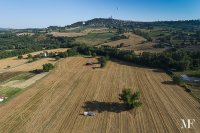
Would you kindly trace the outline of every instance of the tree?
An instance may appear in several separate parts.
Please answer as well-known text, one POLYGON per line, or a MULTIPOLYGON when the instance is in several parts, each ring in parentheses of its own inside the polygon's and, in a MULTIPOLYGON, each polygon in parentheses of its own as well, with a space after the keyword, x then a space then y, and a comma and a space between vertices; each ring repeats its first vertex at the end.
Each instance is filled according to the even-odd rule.
POLYGON ((23 59, 23 57, 24 56, 20 55, 19 54, 18 59, 23 59))
POLYGON ((47 64, 43 64, 43 70, 44 72, 48 72, 54 68, 53 64, 49 63, 45 63, 47 64))
POLYGON ((142 104, 139 100, 140 96, 140 92, 138 91, 132 94, 131 90, 129 89, 124 89, 120 95, 119 93, 120 98, 119 99, 124 102, 127 108, 127 109, 131 109, 136 108, 142 105, 142 104))
POLYGON ((92 54, 92 57, 96 57, 96 53, 94 51, 92 54))
POLYGON ((91 56, 92 55, 91 51, 88 51, 88 55, 91 56))
MULTIPOLYGON (((100 65, 101 68, 105 67, 107 62, 107 61, 106 57, 102 56, 104 57, 100 57, 99 61, 100 65)), ((107 56, 107 58, 108 58, 108 57, 107 56)))

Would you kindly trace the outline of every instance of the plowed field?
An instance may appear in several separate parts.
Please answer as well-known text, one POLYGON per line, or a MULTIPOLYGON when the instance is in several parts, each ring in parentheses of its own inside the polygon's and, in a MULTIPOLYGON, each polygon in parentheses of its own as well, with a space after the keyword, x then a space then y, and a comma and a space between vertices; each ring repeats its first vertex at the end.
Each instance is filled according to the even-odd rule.
POLYGON ((61 132, 66 133, 113 133, 136 133, 143 132, 156 133, 168 132, 172 133, 185 132, 200 132, 200 104, 197 102, 187 93, 181 87, 171 84, 169 76, 162 72, 146 68, 138 67, 127 64, 117 61, 108 62, 107 66, 103 69, 98 68, 94 69, 84 65, 88 60, 88 58, 78 57, 71 57, 57 63, 57 67, 44 78, 38 81, 21 94, 12 99, 4 105, 0 107, 0 132, 5 133, 9 132, 13 133, 17 132, 21 133, 25 132, 32 133, 38 133, 42 132, 49 133, 61 132), (134 91, 139 90, 141 91, 141 100, 143 104, 138 110, 129 112, 125 111, 118 99, 118 95, 122 90, 124 88, 130 88, 134 91), (191 129, 181 129, 182 124, 181 119, 195 119, 194 127, 191 129), (97 112, 96 116, 84 116, 80 114, 87 110, 88 110, 97 112))

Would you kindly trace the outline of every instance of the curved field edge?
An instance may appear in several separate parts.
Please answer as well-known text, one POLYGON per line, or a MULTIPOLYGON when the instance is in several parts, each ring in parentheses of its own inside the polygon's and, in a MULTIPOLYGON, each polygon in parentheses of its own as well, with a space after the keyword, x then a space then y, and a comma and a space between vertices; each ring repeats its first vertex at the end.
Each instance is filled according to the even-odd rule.
POLYGON ((25 91, 0 108, 0 131, 7 132, 123 132, 194 132, 199 132, 200 123, 199 121, 200 115, 199 108, 200 104, 196 101, 180 87, 175 85, 165 83, 165 81, 171 80, 169 76, 162 72, 158 72, 151 69, 137 67, 120 61, 110 61, 104 69, 99 68, 95 69, 84 65, 88 60, 88 58, 78 57, 71 57, 63 60, 58 63, 56 68, 52 72, 25 91), (118 99, 118 95, 122 90, 124 88, 130 88, 134 91, 139 90, 141 91, 141 99, 143 106, 137 110, 131 112, 123 111, 116 107, 120 102, 118 99), (193 129, 181 129, 182 124, 180 119, 195 119, 196 121, 193 129), (92 117, 86 117, 80 114, 87 109, 94 110, 98 112, 96 116, 92 117))

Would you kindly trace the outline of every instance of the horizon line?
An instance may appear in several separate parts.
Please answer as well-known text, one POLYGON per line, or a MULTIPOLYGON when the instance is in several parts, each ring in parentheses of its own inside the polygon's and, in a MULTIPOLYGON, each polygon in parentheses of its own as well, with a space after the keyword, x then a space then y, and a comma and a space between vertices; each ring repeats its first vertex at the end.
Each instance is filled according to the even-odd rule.
POLYGON ((33 29, 43 29, 47 28, 51 26, 64 27, 69 26, 75 23, 81 22, 85 22, 95 19, 112 19, 117 20, 124 21, 137 22, 146 23, 161 22, 170 22, 185 21, 200 21, 200 18, 192 19, 186 19, 170 20, 159 20, 147 21, 131 20, 122 19, 112 18, 111 17, 105 18, 101 17, 97 18, 99 17, 95 18, 90 19, 83 21, 85 20, 81 21, 77 21, 70 24, 62 25, 51 25, 43 27, 33 27, 19 28, 5 27, 1 27, 0 25, 0 29, 13 30, 33 29))

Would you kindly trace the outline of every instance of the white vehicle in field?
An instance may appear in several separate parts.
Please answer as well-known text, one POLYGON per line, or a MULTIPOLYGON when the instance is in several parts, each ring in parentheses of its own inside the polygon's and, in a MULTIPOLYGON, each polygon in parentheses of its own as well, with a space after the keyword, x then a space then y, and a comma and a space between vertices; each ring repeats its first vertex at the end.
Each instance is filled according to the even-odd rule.
POLYGON ((97 114, 94 112, 84 112, 83 115, 86 116, 95 116, 97 114))

